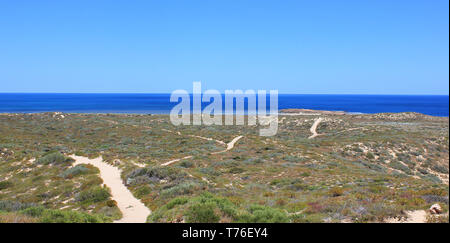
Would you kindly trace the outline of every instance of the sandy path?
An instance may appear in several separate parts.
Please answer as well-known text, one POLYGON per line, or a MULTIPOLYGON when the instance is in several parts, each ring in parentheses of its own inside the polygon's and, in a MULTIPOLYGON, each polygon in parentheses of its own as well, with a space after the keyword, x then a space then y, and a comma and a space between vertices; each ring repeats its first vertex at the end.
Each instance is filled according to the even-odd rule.
POLYGON ((427 214, 425 210, 417 210, 413 211, 406 211, 407 217, 408 218, 401 220, 395 218, 391 218, 385 221, 388 223, 426 223, 427 221, 427 214))
POLYGON ((312 134, 309 138, 308 136, 308 139, 311 139, 319 135, 316 131, 317 128, 320 123, 323 119, 323 118, 318 117, 320 118, 316 119, 314 123, 310 129, 310 130, 312 134))
POLYGON ((74 166, 81 164, 88 164, 92 165, 96 167, 100 170, 100 177, 102 178, 105 185, 111 189, 112 199, 116 201, 118 207, 122 213, 123 217, 119 220, 114 221, 114 223, 146 223, 147 217, 151 212, 144 204, 134 197, 130 191, 126 187, 122 182, 121 176, 121 172, 118 168, 108 164, 103 161, 101 157, 93 159, 86 158, 86 157, 71 155, 75 160, 74 166))
POLYGON ((235 144, 244 136, 237 136, 239 137, 235 137, 231 142, 227 143, 227 148, 225 150, 217 152, 212 153, 212 154, 216 154, 226 152, 234 148, 235 144))
POLYGON ((194 156, 185 156, 185 157, 177 159, 171 160, 160 165, 163 166, 167 166, 174 163, 179 161, 182 160, 191 158, 194 156))
POLYGON ((239 137, 235 137, 232 141, 227 144, 227 148, 226 151, 228 151, 234 148, 235 143, 243 137, 244 136, 237 136, 239 137))
MULTIPOLYGON (((239 136, 237 137, 236 137, 230 142, 226 144, 227 146, 227 148, 225 150, 217 152, 212 153, 212 154, 216 154, 226 152, 234 148, 235 145, 237 141, 241 139, 244 136, 239 136)), ((169 161, 162 164, 160 165, 163 166, 167 166, 171 164, 175 163, 181 160, 188 159, 192 158, 194 156, 186 156, 178 159, 174 159, 169 161)))
MULTIPOLYGON (((226 145, 226 143, 222 141, 216 139, 205 137, 194 135, 183 135, 186 136, 187 136, 201 139, 209 141, 213 141, 222 145, 226 145)), ((176 132, 170 130, 164 129, 161 130, 171 133, 175 133, 180 136, 183 136, 182 133, 178 131, 176 132)))
POLYGON ((226 145, 225 142, 218 140, 210 138, 200 136, 192 135, 188 135, 188 136, 197 138, 210 141, 215 141, 215 142, 220 144, 222 145, 226 145))

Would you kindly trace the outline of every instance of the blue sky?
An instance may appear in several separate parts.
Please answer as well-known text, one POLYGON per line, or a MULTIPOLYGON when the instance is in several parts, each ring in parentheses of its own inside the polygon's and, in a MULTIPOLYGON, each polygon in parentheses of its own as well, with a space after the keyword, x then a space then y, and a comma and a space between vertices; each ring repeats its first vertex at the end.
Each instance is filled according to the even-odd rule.
POLYGON ((192 90, 192 81, 202 81, 203 88, 223 90, 228 89, 278 89, 280 93, 329 94, 449 94, 449 4, 447 0, 419 1, 415 0, 331 1, 273 1, 259 0, 175 1, 171 0, 157 1, 10 1, 0 1, 0 92, 170 92, 176 89, 192 90))

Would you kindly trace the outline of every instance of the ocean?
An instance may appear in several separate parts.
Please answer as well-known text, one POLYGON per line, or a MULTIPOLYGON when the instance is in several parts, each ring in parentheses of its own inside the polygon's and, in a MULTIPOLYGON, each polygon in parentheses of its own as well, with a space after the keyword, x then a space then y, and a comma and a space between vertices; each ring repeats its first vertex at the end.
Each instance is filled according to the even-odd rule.
MULTIPOLYGON (((127 113, 150 114, 168 114, 176 103, 171 103, 169 99, 170 94, 86 94, 64 93, 0 93, 0 113, 26 113, 49 112, 82 113, 127 113)), ((279 105, 279 109, 294 108, 299 108, 338 111, 344 111, 352 113, 409 112, 416 112, 436 116, 449 116, 449 95, 315 95, 293 94, 280 94, 278 98, 279 105)))

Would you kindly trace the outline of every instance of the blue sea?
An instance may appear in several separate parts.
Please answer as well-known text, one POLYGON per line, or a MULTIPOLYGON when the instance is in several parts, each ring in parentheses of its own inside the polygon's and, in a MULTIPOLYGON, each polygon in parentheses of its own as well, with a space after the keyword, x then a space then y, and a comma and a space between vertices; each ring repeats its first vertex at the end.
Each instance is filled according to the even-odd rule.
MULTIPOLYGON (((91 94, 57 93, 0 93, 0 113, 26 113, 49 112, 84 113, 128 113, 151 114, 168 114, 172 108, 177 103, 171 103, 169 99, 170 94, 91 94)), ((323 110, 342 111, 353 113, 409 112, 416 112, 436 116, 449 116, 449 95, 324 95, 280 94, 278 98, 279 104, 279 109, 294 108, 299 108, 323 110)))

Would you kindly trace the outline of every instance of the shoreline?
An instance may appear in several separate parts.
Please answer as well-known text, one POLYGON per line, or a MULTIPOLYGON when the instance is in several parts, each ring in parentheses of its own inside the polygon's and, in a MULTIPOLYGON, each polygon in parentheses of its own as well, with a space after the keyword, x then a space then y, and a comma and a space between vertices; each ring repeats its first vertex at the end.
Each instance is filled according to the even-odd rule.
MULTIPOLYGON (((328 115, 341 116, 368 115, 391 114, 417 114, 425 116, 440 118, 449 118, 449 115, 445 116, 434 115, 430 115, 418 112, 409 111, 399 112, 379 112, 373 113, 353 112, 343 111, 323 110, 319 110, 296 108, 291 108, 287 109, 280 109, 276 115, 283 116, 311 116, 328 115)), ((36 112, 0 112, 0 115, 27 115, 52 114, 69 114, 84 115, 82 114, 91 115, 126 115, 149 116, 155 116, 159 115, 164 116, 169 116, 171 112, 167 113, 144 113, 122 112, 73 112, 51 111, 38 111, 36 112)), ((248 114, 244 114, 243 116, 248 116, 248 114)), ((190 115, 195 114, 194 112, 190 115)))

